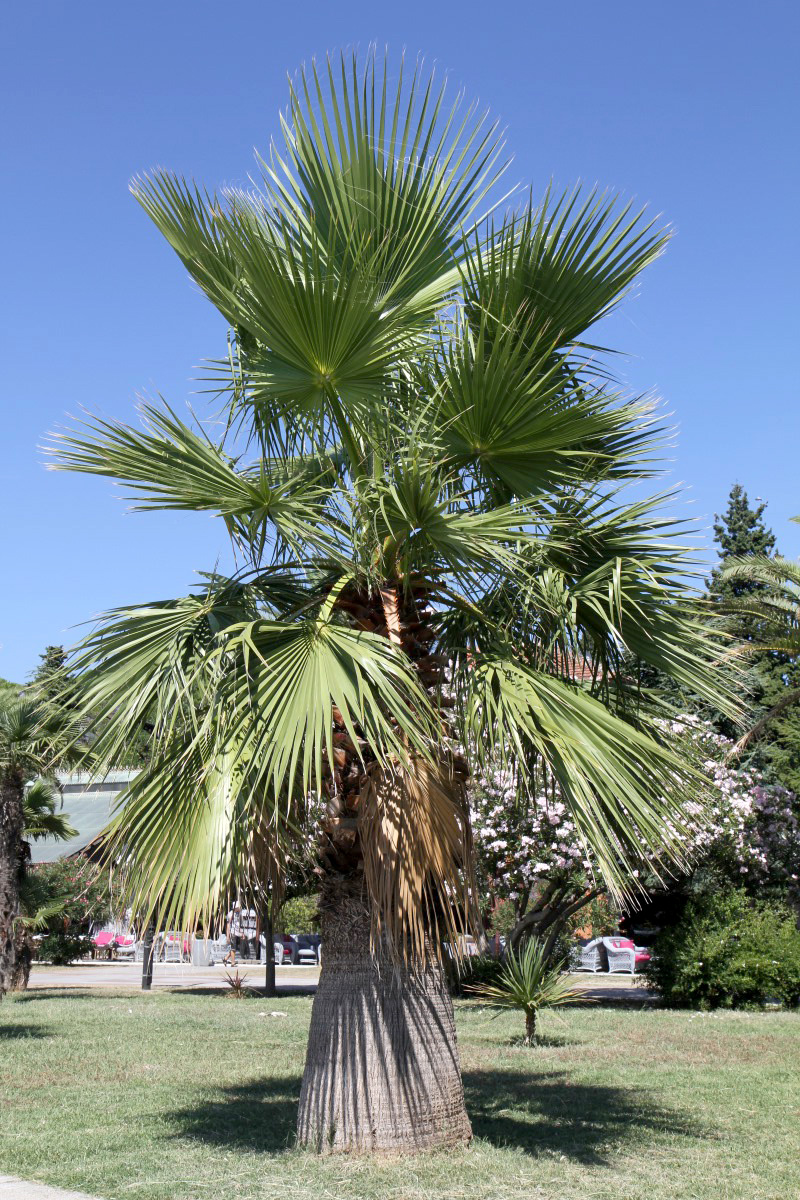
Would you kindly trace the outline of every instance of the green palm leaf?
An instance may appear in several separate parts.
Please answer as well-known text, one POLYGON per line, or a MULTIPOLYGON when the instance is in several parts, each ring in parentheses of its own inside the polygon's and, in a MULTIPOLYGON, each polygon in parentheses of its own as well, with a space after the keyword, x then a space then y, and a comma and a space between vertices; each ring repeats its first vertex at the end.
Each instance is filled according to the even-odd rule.
POLYGON ((621 900, 630 896, 635 888, 629 865, 647 855, 654 864, 681 863, 684 859, 683 837, 685 799, 703 790, 702 776, 682 757, 657 741, 651 730, 628 723, 577 686, 530 667, 506 653, 487 653, 479 664, 465 666, 460 687, 465 733, 479 758, 487 762, 498 758, 512 765, 524 777, 531 770, 533 788, 543 781, 536 768, 543 769, 545 779, 557 785, 586 844, 593 850, 605 883, 621 900))

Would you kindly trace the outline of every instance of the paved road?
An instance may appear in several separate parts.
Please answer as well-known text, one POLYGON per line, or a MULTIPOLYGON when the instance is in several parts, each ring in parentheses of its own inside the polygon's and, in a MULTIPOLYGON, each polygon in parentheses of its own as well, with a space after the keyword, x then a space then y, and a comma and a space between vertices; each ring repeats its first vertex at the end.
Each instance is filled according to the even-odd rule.
MULTIPOLYGON (((124 989, 139 990, 141 986, 141 963, 93 961, 65 967, 34 964, 30 982, 31 989, 124 989)), ((153 987, 190 990, 226 989, 226 968, 219 964, 213 967, 197 967, 190 964, 160 963, 154 968, 153 987)), ((654 999, 654 993, 629 976, 578 973, 572 976, 573 982, 595 1000, 609 1002, 645 1003, 654 999)), ((315 990, 319 976, 318 967, 288 966, 276 968, 276 980, 278 988, 285 991, 308 992, 315 990)), ((255 989, 264 985, 264 967, 261 963, 250 965, 242 963, 238 968, 247 985, 255 989)))
MULTIPOLYGON (((29 985, 30 989, 141 989, 142 963, 97 961, 90 961, 64 967, 34 964, 29 985)), ((159 963, 154 966, 153 988, 188 989, 223 989, 227 987, 226 975, 230 969, 219 964, 213 967, 202 967, 176 963, 159 963)), ((291 966, 276 968, 276 980, 281 989, 307 991, 316 987, 318 979, 318 967, 291 966)), ((239 964, 238 971, 248 986, 263 987, 265 967, 262 963, 239 964)))
POLYGON ((27 1182, 12 1176, 0 1175, 0 1200, 98 1200, 81 1193, 54 1188, 43 1184, 27 1182))

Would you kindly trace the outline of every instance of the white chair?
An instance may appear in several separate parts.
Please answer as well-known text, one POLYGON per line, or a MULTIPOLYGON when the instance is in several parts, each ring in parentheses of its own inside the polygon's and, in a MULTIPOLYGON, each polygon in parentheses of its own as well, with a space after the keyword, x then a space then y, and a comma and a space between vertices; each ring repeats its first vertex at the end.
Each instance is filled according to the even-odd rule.
POLYGON ((650 955, 644 948, 635 946, 632 940, 622 937, 610 937, 602 939, 608 958, 608 973, 627 973, 632 975, 636 974, 637 966, 642 966, 650 961, 650 955))
POLYGON ((604 939, 596 938, 579 949, 579 957, 573 969, 577 971, 585 971, 596 973, 605 970, 605 952, 604 939))
POLYGON ((178 931, 167 931, 161 935, 161 953, 160 957, 163 962, 177 962, 179 963, 183 961, 183 935, 178 931))
POLYGON ((300 940, 300 935, 291 935, 297 948, 295 952, 295 962, 299 965, 309 965, 316 966, 318 961, 317 957, 316 948, 312 945, 302 944, 300 940))
POLYGON ((209 942, 208 959, 210 965, 214 965, 222 961, 227 958, 231 951, 231 945, 225 934, 222 934, 209 942))

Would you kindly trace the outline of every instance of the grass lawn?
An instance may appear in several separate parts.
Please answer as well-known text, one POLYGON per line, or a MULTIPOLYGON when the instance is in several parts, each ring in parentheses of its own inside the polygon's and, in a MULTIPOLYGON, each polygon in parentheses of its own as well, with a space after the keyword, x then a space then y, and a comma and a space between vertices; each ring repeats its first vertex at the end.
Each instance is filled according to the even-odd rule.
POLYGON ((495 1019, 475 1002, 460 1003, 456 1016, 475 1142, 468 1150, 375 1162, 362 1158, 317 1159, 291 1148, 311 999, 302 995, 266 1000, 159 991, 150 994, 37 992, 5 1000, 0 1007, 0 1171, 82 1190, 113 1200, 218 1200, 350 1200, 704 1200, 793 1200, 800 1195, 800 1015, 787 1013, 714 1015, 590 1007, 543 1018, 544 1045, 531 1051, 513 1043, 522 1023, 510 1013, 495 1019))

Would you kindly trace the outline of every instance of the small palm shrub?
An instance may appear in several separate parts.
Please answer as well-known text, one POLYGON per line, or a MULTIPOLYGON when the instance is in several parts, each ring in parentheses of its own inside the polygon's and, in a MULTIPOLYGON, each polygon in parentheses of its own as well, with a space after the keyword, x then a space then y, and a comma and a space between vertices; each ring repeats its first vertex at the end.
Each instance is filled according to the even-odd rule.
POLYGON ((255 994, 252 989, 246 986, 247 976, 242 976, 238 969, 233 973, 225 971, 225 977, 229 990, 227 995, 235 999, 245 999, 255 994))
POLYGON ((699 895, 688 904, 681 924, 662 933, 654 944, 654 956, 646 972, 666 1004, 704 1009, 760 1006, 772 999, 791 1005, 800 1004, 800 934, 794 913, 782 904, 755 902, 739 889, 699 895))
POLYGON ((508 952, 495 982, 468 985, 465 989, 499 1007, 519 1009, 525 1014, 525 1045, 532 1046, 536 1040, 536 1024, 538 1015, 543 1009, 560 1007, 586 1000, 582 991, 571 986, 568 977, 562 974, 563 960, 553 962, 546 952, 545 944, 532 936, 518 953, 508 952))

